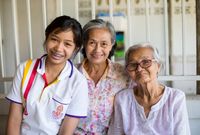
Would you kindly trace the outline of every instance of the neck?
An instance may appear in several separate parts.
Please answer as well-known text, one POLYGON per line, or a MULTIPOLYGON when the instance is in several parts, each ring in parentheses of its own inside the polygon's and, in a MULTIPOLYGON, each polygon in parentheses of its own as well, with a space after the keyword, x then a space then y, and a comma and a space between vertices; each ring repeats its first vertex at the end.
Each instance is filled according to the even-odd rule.
POLYGON ((89 76, 94 82, 96 84, 97 84, 99 80, 100 80, 104 73, 106 69, 108 64, 106 60, 104 63, 99 64, 95 64, 88 62, 90 61, 85 61, 87 62, 84 64, 84 67, 89 76))
POLYGON ((104 73, 105 69, 106 69, 108 64, 107 65, 107 61, 106 61, 103 63, 99 64, 95 64, 91 63, 88 61, 86 61, 86 63, 84 65, 85 70, 89 73, 87 74, 100 74, 104 73))
POLYGON ((48 63, 48 59, 45 64, 45 69, 46 71, 44 72, 61 72, 64 67, 66 63, 60 64, 51 64, 49 61, 48 63))
POLYGON ((138 97, 139 96, 141 98, 145 99, 149 101, 152 99, 154 99, 162 95, 164 87, 160 84, 157 82, 152 83, 151 81, 151 83, 141 84, 142 85, 137 85, 136 91, 135 91, 138 97))

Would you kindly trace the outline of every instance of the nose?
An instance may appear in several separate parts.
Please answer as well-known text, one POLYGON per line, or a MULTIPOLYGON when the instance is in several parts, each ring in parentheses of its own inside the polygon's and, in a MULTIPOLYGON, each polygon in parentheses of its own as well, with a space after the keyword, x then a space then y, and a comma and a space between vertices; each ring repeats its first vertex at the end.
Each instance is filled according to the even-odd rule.
POLYGON ((101 49, 100 43, 97 42, 95 46, 94 50, 97 51, 101 49))
POLYGON ((141 71, 143 69, 138 63, 136 70, 137 71, 141 71))
POLYGON ((55 47, 55 48, 57 51, 62 50, 63 46, 63 42, 59 42, 55 47))

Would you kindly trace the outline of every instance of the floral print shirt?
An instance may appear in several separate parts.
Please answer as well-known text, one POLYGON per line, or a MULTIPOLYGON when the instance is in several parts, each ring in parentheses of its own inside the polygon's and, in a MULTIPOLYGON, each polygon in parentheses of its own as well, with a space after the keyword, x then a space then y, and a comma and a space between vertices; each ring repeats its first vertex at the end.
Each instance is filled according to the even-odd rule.
POLYGON ((113 112, 113 107, 114 97, 116 93, 123 89, 127 88, 129 83, 128 82, 128 76, 125 72, 124 68, 121 64, 117 63, 114 63, 109 60, 107 60, 108 62, 108 66, 106 70, 101 78, 96 85, 96 87, 94 81, 90 78, 83 66, 86 60, 84 60, 78 67, 79 71, 82 72, 87 79, 89 90, 89 106, 88 111, 87 118, 81 118, 78 126, 75 132, 76 135, 103 135, 107 134, 109 124, 112 112, 113 112))

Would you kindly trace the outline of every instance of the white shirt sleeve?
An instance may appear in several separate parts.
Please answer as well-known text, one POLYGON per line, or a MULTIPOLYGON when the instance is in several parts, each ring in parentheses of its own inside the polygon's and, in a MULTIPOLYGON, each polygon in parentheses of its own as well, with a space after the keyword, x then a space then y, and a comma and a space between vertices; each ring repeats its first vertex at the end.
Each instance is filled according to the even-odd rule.
POLYGON ((22 103, 22 95, 23 97, 21 90, 21 84, 23 73, 24 64, 20 64, 18 67, 13 80, 10 91, 9 91, 7 96, 5 97, 8 99, 14 102, 18 103, 22 103))
POLYGON ((174 105, 174 113, 173 111, 174 115, 174 135, 190 135, 190 130, 188 116, 186 104, 185 94, 182 91, 181 94, 176 96, 175 100, 176 100, 175 104, 174 105))
POLYGON ((75 92, 74 93, 72 97, 72 99, 67 110, 66 115, 69 116, 79 117, 80 118, 85 117, 87 116, 88 102, 88 87, 87 82, 85 78, 82 78, 82 79, 79 84, 78 82, 74 89, 75 92))
POLYGON ((120 96, 117 95, 115 98, 114 105, 114 111, 113 115, 111 119, 111 121, 108 132, 108 135, 124 135, 123 122, 122 114, 121 110, 122 108, 120 104, 121 100, 120 102, 120 96))

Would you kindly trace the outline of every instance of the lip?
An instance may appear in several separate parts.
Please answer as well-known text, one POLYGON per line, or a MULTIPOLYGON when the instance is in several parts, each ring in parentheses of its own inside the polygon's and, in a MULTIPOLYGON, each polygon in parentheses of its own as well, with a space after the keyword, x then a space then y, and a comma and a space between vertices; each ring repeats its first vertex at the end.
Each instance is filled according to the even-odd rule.
POLYGON ((142 72, 135 73, 137 74, 135 75, 140 77, 148 75, 146 72, 141 71, 142 72))
POLYGON ((58 60, 62 58, 63 56, 64 55, 57 53, 53 53, 52 51, 51 55, 52 53, 51 57, 56 60, 58 60))
POLYGON ((103 56, 102 54, 92 54, 91 56, 94 58, 99 58, 103 56))

